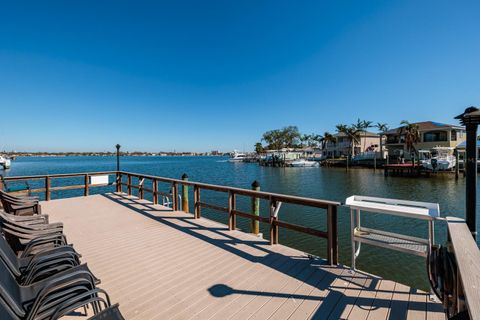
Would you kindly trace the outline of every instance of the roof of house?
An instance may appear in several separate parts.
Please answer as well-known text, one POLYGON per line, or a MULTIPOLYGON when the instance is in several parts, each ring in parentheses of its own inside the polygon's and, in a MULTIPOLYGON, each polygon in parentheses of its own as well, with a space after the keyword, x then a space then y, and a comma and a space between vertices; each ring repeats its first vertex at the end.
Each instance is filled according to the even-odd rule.
MULTIPOLYGON (((457 145, 456 148, 463 149, 467 148, 466 147, 466 141, 463 141, 463 142, 457 145)), ((477 148, 480 148, 480 140, 477 140, 476 145, 477 143, 477 148)))
MULTIPOLYGON (((424 131, 440 129, 463 129, 465 128, 461 126, 442 123, 431 121, 425 121, 421 122, 411 123, 418 126, 418 130, 420 131, 424 131)), ((384 134, 396 134, 400 128, 401 128, 405 127, 403 126, 396 128, 388 130, 389 131, 384 132, 384 134)))

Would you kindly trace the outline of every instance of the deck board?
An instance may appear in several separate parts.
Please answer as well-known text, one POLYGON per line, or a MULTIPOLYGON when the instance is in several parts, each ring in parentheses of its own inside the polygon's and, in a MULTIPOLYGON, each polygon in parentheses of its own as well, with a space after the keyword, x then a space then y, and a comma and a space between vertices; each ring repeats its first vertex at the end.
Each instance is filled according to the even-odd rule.
POLYGON ((120 303, 120 309, 126 319, 324 319, 388 319, 425 318, 438 320, 442 306, 428 300, 426 294, 399 284, 341 266, 328 266, 324 260, 310 258, 303 252, 281 245, 270 246, 267 241, 240 231, 229 231, 226 226, 207 219, 194 219, 191 214, 176 211, 122 194, 107 194, 42 202, 43 211, 49 214, 52 222, 60 221, 64 223, 65 234, 90 268, 102 281, 100 286, 110 294, 112 301, 120 303))

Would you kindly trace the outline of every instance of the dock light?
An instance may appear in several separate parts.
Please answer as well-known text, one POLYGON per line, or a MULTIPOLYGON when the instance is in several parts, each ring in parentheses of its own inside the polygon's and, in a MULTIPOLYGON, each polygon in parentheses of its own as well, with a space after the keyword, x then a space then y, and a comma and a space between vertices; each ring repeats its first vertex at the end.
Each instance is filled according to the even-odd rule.
POLYGON ((116 147, 115 145, 117 152, 116 150, 117 164, 117 171, 120 171, 120 150, 121 146, 120 144, 116 144, 116 147))
POLYGON ((464 113, 455 117, 455 119, 459 119, 461 124, 466 127, 466 155, 464 161, 464 170, 466 170, 466 222, 475 240, 477 235, 476 226, 476 196, 477 174, 477 129, 480 122, 480 110, 473 106, 466 109, 464 113))

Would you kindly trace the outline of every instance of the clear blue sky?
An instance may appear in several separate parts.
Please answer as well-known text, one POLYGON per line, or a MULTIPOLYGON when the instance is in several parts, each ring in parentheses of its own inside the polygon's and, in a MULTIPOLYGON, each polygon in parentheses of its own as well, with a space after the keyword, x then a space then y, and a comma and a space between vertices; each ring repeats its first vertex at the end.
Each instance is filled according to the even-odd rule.
POLYGON ((251 150, 264 131, 288 125, 297 125, 304 133, 333 131, 337 123, 353 123, 357 118, 385 122, 394 127, 403 119, 414 121, 431 120, 455 124, 452 118, 469 105, 480 105, 480 1, 474 1, 247 1, 221 1, 11 1, 0 5, 0 149, 37 151, 93 151, 112 150, 117 142, 127 150, 191 150, 196 151, 244 149, 251 150))

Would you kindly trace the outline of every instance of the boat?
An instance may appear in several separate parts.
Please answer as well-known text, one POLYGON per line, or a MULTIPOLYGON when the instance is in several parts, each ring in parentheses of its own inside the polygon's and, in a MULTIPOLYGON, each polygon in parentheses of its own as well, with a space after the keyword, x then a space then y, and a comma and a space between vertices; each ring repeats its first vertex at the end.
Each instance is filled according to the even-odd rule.
POLYGON ((367 151, 359 153, 352 158, 353 161, 359 161, 370 160, 374 160, 375 158, 380 159, 381 159, 381 153, 376 151, 367 151))
POLYGON ((11 165, 11 160, 8 158, 4 157, 0 155, 0 166, 4 168, 2 169, 9 169, 11 165))
POLYGON ((247 155, 243 153, 241 153, 236 150, 233 150, 235 151, 231 154, 231 158, 227 161, 232 162, 243 162, 246 158, 247 160, 247 155))
POLYGON ((428 170, 435 171, 443 171, 450 170, 454 168, 456 164, 456 159, 453 154, 454 148, 450 147, 434 147, 431 151, 431 158, 426 159, 421 162, 422 166, 428 170))
POLYGON ((299 159, 292 162, 291 161, 291 166, 294 167, 318 167, 319 165, 319 163, 315 161, 312 161, 304 159, 299 159))

